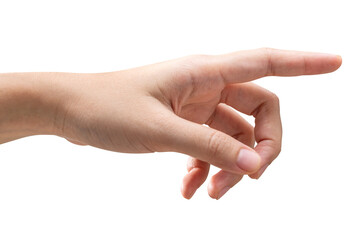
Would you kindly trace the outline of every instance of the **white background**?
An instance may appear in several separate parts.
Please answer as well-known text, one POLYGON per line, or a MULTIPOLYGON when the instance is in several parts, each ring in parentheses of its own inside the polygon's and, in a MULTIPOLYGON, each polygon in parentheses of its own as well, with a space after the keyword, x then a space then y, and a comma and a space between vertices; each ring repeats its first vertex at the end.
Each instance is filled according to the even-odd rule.
POLYGON ((80 147, 54 136, 34 136, 0 145, 0 239, 257 239, 361 239, 361 211, 360 102, 360 38, 361 16, 356 0, 330 1, 313 0, 293 1, 286 0, 242 1, 149 1, 115 1, 106 0, 98 1, 0 0, 0 72, 49 71, 84 72, 114 71, 193 54, 216 54, 262 47, 327 52, 343 55, 343 65, 337 72, 325 75, 290 78, 267 78, 256 82, 274 92, 280 97, 284 133, 283 152, 258 181, 245 178, 219 201, 209 198, 204 184, 191 201, 183 199, 180 193, 180 184, 185 171, 186 156, 175 153, 163 153, 136 155, 116 153, 88 147, 80 147))

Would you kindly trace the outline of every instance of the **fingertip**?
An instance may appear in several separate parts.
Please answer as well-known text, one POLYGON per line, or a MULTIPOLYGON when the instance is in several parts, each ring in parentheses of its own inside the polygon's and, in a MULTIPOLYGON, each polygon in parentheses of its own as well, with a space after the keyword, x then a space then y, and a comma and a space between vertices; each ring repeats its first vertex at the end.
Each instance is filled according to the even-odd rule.
POLYGON ((249 176, 251 179, 258 180, 260 177, 260 175, 256 173, 254 174, 249 175, 249 176))
POLYGON ((194 191, 190 191, 190 189, 184 186, 184 183, 182 183, 181 188, 181 193, 184 198, 188 200, 190 200, 194 194, 196 192, 194 191))
POLYGON ((79 141, 68 138, 65 138, 66 140, 74 144, 81 146, 87 146, 87 144, 85 144, 79 141))
POLYGON ((221 189, 217 188, 217 185, 213 177, 211 181, 209 183, 207 188, 208 194, 210 197, 216 200, 218 200, 225 195, 226 192, 232 188, 229 186, 221 187, 221 189))
POLYGON ((230 187, 226 187, 222 189, 219 193, 217 199, 218 200, 222 197, 223 197, 225 193, 227 193, 230 189, 230 187))
POLYGON ((183 198, 187 200, 189 200, 193 197, 191 196, 184 195, 183 193, 182 193, 183 198))
POLYGON ((215 187, 213 183, 211 182, 210 182, 207 187, 208 195, 213 199, 217 199, 218 196, 216 190, 215 192, 215 187))
POLYGON ((184 198, 189 200, 190 199, 192 198, 196 190, 197 189, 192 189, 189 179, 189 174, 187 174, 184 178, 182 183, 181 186, 181 193, 184 198))
POLYGON ((256 172, 254 173, 249 175, 249 177, 255 180, 258 180, 263 174, 269 165, 268 164, 264 166, 256 172))
POLYGON ((324 72, 326 73, 333 72, 340 68, 340 67, 342 64, 342 58, 340 55, 332 54, 322 54, 327 58, 323 58, 325 59, 323 67, 324 72))
POLYGON ((335 64, 336 62, 335 66, 336 64, 336 71, 342 64, 342 57, 340 55, 336 55, 336 59, 335 64))

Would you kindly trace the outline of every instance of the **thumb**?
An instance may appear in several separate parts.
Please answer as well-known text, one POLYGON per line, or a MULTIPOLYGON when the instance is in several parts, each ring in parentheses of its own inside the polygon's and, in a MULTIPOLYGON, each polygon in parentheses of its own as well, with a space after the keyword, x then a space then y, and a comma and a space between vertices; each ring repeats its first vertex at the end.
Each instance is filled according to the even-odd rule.
POLYGON ((167 151, 173 151, 183 153, 211 164, 227 171, 239 174, 249 174, 257 171, 261 166, 261 157, 251 148, 222 132, 175 116, 171 120, 167 129, 164 133, 163 139, 166 152, 167 151))

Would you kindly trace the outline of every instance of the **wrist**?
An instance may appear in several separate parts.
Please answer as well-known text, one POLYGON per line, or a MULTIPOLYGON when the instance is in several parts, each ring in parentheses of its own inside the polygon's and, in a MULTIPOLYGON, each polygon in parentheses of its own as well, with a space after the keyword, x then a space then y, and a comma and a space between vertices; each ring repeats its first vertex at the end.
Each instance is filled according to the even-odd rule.
POLYGON ((43 134, 52 134, 59 135, 61 126, 59 122, 62 117, 64 104, 67 102, 63 99, 67 93, 63 82, 66 76, 73 76, 76 74, 50 73, 8 73, 4 74, 0 74, 0 143, 6 142, 27 136, 43 134))

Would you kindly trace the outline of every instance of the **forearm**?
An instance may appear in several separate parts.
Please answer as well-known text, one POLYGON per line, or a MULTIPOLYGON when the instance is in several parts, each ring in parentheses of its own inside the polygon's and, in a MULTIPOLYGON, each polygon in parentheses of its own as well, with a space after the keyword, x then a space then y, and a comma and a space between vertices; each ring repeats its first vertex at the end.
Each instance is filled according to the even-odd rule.
POLYGON ((3 143, 27 136, 42 134, 60 134, 62 109, 66 100, 67 91, 61 86, 65 86, 64 82, 71 81, 71 78, 76 78, 77 74, 63 73, 4 73, 0 75, 0 143, 3 143))

